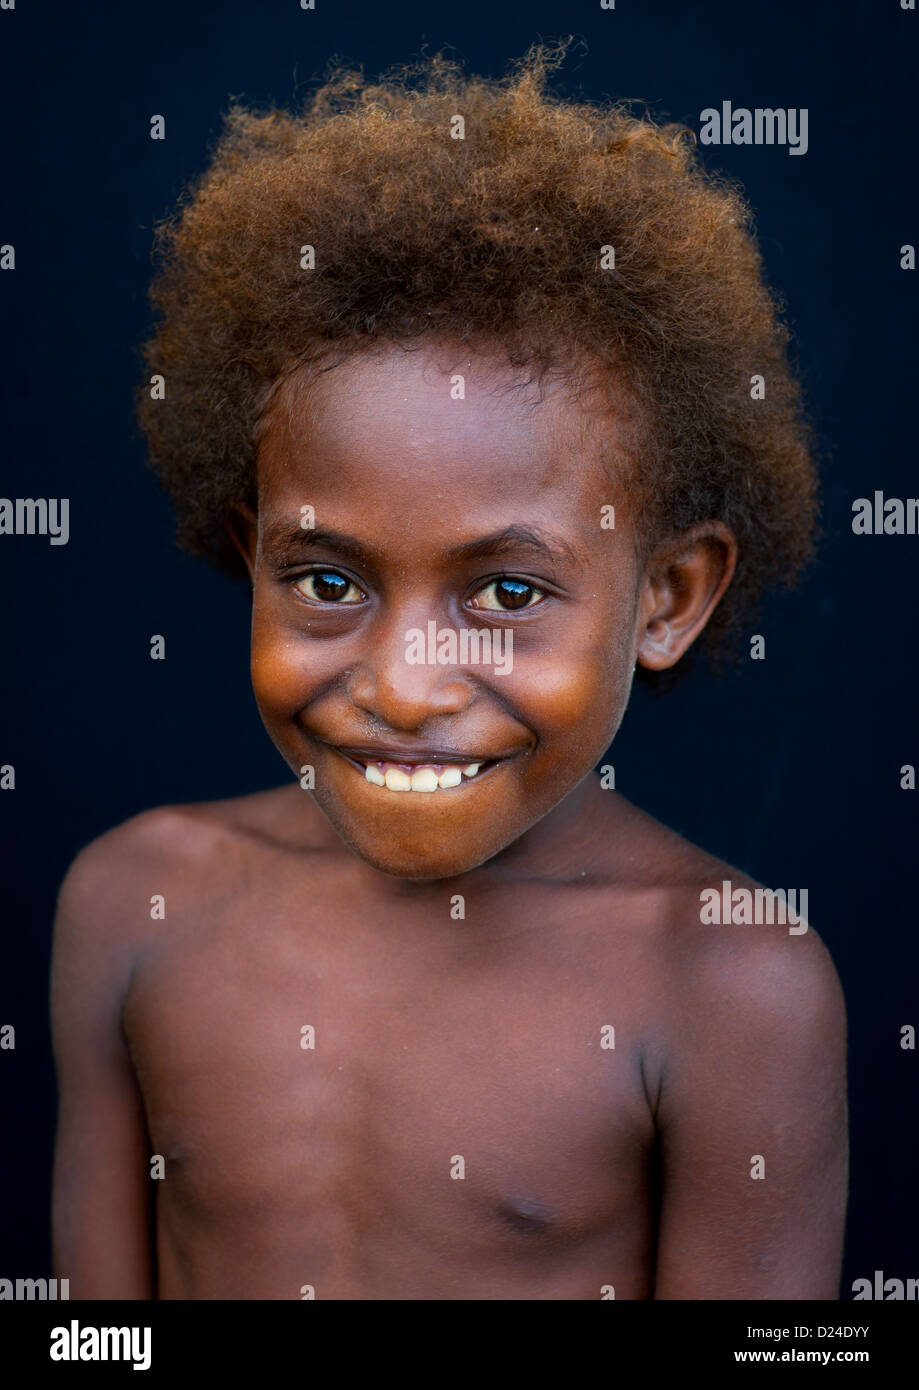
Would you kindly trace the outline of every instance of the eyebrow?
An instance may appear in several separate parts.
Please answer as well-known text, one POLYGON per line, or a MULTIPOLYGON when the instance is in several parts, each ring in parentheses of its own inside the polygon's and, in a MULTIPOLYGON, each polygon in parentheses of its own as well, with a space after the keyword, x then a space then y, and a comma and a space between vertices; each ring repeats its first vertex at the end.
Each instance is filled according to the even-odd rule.
MULTIPOLYGON (((508 554, 525 552, 536 559, 541 559, 558 566, 576 563, 575 553, 565 540, 535 528, 514 524, 473 540, 451 547, 447 554, 450 559, 457 562, 486 559, 508 554)), ((361 563, 368 564, 379 561, 379 552, 350 535, 329 529, 307 529, 286 523, 276 523, 267 528, 264 537, 265 549, 301 549, 305 547, 322 547, 361 563)))
POLYGON ((512 525, 475 540, 455 547, 449 552, 452 558, 469 560, 488 558, 511 552, 527 552, 536 558, 545 559, 555 565, 574 564, 575 556, 570 546, 562 538, 550 536, 538 529, 517 525, 512 525))
POLYGON ((269 526, 264 533, 264 549, 285 551, 307 547, 323 547, 359 562, 370 562, 375 556, 374 550, 349 535, 329 529, 304 528, 299 525, 280 522, 269 526))

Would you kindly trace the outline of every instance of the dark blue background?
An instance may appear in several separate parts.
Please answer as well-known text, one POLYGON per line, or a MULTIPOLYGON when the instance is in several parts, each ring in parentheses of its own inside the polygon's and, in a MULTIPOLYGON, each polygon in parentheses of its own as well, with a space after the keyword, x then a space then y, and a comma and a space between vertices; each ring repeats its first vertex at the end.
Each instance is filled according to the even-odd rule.
POLYGON ((22 0, 0 16, 1 241, 16 244, 17 270, 0 275, 4 495, 71 498, 71 543, 56 548, 40 537, 0 537, 4 671, 0 762, 16 765, 17 790, 2 793, 2 1022, 17 1025, 17 1051, 0 1053, 8 1100, 0 1160, 4 1222, 0 1276, 41 1276, 48 1262, 47 1211, 55 1099, 45 993, 55 890, 75 851, 106 828, 151 805, 232 795, 282 782, 286 769, 261 729, 248 682, 246 593, 171 547, 171 514, 146 467, 130 403, 146 328, 151 228, 202 165, 230 96, 287 104, 338 54, 375 71, 449 43, 470 69, 496 76, 538 36, 583 35, 555 86, 563 93, 634 98, 695 128, 706 105, 808 107, 809 152, 794 158, 783 147, 711 147, 706 161, 742 179, 755 209, 769 276, 787 300, 807 392, 823 448, 825 540, 819 563, 795 595, 771 603, 761 623, 768 657, 719 682, 704 674, 659 700, 638 690, 613 753, 619 789, 690 838, 771 886, 807 886, 812 920, 835 956, 849 1001, 853 1138, 851 1206, 843 1298, 860 1275, 919 1276, 915 1187, 917 1054, 899 1049, 900 1026, 917 1024, 916 793, 899 789, 900 765, 919 762, 915 712, 917 537, 853 537, 851 501, 878 488, 900 498, 919 494, 913 424, 916 273, 899 269, 899 246, 917 240, 915 91, 919 15, 882 3, 782 0, 749 7, 734 0, 621 0, 613 12, 593 3, 468 0, 453 5, 324 0, 305 13, 294 0, 68 4, 22 0), (149 661, 150 634, 167 635, 168 660, 149 661), (149 117, 167 116, 167 141, 149 140, 149 117))

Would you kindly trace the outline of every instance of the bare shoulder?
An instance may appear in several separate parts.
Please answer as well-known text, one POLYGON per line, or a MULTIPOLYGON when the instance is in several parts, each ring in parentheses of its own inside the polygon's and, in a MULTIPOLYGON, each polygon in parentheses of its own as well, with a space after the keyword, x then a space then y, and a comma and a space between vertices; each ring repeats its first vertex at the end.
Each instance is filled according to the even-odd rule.
POLYGON ((845 1009, 840 981, 828 949, 809 918, 809 891, 806 884, 765 886, 722 861, 701 854, 694 873, 669 898, 665 928, 668 958, 688 1007, 698 1016, 707 1013, 729 1033, 761 1029, 778 1049, 795 1049, 807 1037, 812 1048, 833 1044, 844 1051, 845 1009))
POLYGON ((69 923, 90 919, 100 931, 108 922, 126 927, 136 915, 128 910, 143 889, 176 887, 193 888, 196 878, 211 885, 233 877, 251 855, 291 848, 308 848, 313 831, 308 800, 297 787, 286 786, 259 793, 220 801, 167 805, 141 812, 94 839, 75 856, 62 883, 58 899, 58 932, 69 923))
POLYGON ((633 831, 635 892, 645 906, 641 919, 653 955, 655 980, 671 1045, 718 1034, 716 1049, 729 1045, 732 1036, 756 1034, 773 1048, 792 1050, 806 1043, 811 1050, 829 1046, 837 1057, 844 1053, 846 1021, 842 989, 829 952, 808 916, 810 902, 807 884, 766 886, 694 845, 632 806, 626 808, 633 831))
POLYGON ((642 1076, 661 1149, 661 1200, 654 1299, 837 1298, 847 1186, 846 1020, 842 991, 830 955, 808 918, 807 885, 785 883, 773 891, 639 815, 634 827, 636 897, 643 907, 632 933, 644 950, 640 1002, 642 1076))

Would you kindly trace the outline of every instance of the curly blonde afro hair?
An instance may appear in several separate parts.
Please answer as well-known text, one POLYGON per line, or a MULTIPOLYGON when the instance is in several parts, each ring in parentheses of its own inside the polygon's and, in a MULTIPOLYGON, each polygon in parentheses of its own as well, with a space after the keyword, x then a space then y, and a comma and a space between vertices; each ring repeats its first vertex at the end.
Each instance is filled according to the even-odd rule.
POLYGON ((810 554, 817 501, 810 434, 787 357, 788 332, 764 279, 748 206, 737 186, 701 167, 689 131, 632 114, 624 105, 557 99, 546 90, 559 53, 537 46, 500 81, 468 76, 441 55, 371 83, 355 70, 337 70, 296 113, 231 104, 208 166, 156 230, 157 272, 150 292, 158 322, 143 352, 148 372, 165 377, 166 399, 153 399, 148 378, 137 391, 137 409, 152 463, 178 511, 178 543, 235 574, 244 570, 225 528, 234 503, 254 505, 258 427, 278 385, 303 364, 385 343, 417 344, 427 336, 458 341, 499 340, 513 362, 545 367, 587 360, 629 389, 643 423, 635 467, 645 539, 649 542, 703 520, 721 519, 738 540, 740 556, 734 580, 701 641, 718 654, 749 619, 764 587, 791 583, 810 554), (302 246, 315 247, 315 269, 301 268, 302 246), (753 376, 765 378, 764 399, 750 394, 753 376))

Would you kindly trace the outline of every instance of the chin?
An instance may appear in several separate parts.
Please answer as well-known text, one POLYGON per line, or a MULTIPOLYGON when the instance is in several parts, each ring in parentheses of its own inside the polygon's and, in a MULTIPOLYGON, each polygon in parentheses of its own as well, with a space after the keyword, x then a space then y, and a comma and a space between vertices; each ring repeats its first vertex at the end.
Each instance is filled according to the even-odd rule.
POLYGON ((504 842, 484 845, 481 840, 462 847, 445 842, 445 836, 433 829, 428 843, 420 844, 416 838, 401 840, 396 836, 376 839, 368 835, 366 825, 349 823, 348 819, 332 815, 329 807, 323 806, 326 815, 341 838, 362 861, 382 874, 398 879, 430 882, 458 877, 478 867, 492 858, 504 847, 504 842))
POLYGON ((422 865, 414 865, 385 861, 376 862, 369 859, 365 860, 380 872, 399 880, 431 883, 456 878, 475 865, 455 865, 441 866, 428 864, 422 865))
POLYGON ((455 878, 470 871, 490 859, 497 850, 488 851, 477 854, 473 852, 466 856, 420 853, 394 847, 368 846, 347 838, 349 845, 362 860, 381 873, 399 879, 430 882, 455 878))

